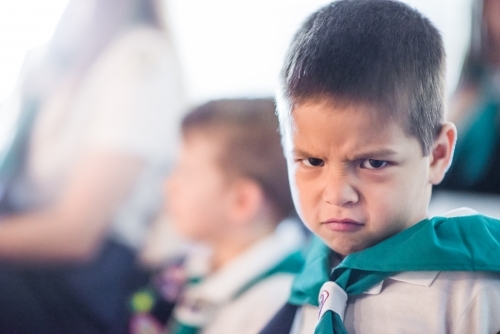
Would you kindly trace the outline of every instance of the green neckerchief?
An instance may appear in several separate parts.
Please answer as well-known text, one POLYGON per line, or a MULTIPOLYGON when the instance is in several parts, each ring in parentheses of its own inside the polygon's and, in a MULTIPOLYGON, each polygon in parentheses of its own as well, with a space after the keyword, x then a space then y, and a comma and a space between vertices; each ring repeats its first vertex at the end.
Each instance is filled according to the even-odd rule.
POLYGON ((455 157, 452 168, 457 171, 461 176, 460 181, 466 186, 471 186, 478 182, 488 171, 488 164, 491 160, 497 144, 499 135, 497 130, 498 108, 498 103, 487 96, 478 108, 478 115, 471 120, 469 128, 466 130, 464 135, 460 137, 456 144, 455 157))
POLYGON ((480 91, 476 105, 472 107, 471 118, 467 123, 467 127, 462 130, 463 134, 457 140, 454 156, 454 160, 451 169, 451 175, 460 175, 460 181, 465 186, 472 186, 479 182, 486 175, 499 144, 500 135, 498 130, 500 117, 499 110, 500 104, 498 87, 492 75, 483 74, 479 87, 480 91))
MULTIPOLYGON (((477 215, 457 217, 437 217, 426 219, 370 248, 349 255, 331 272, 329 258, 332 252, 321 240, 315 238, 309 250, 304 268, 294 281, 289 302, 296 305, 310 304, 318 306, 318 296, 323 283, 334 280, 348 295, 358 295, 398 272, 411 271, 491 271, 500 272, 500 263, 491 259, 500 258, 500 221, 496 219, 477 214, 477 215)), ((338 313, 328 311, 322 317, 316 328, 315 333, 347 333, 338 313)))

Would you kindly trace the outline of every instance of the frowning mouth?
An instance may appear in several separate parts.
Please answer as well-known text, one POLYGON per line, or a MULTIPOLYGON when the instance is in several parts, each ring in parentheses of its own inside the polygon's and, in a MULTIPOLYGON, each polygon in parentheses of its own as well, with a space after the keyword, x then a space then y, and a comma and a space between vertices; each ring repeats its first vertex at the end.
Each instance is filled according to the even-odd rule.
POLYGON ((330 219, 323 222, 322 221, 322 225, 324 225, 328 228, 334 231, 347 232, 352 232, 360 230, 364 225, 365 224, 351 219, 346 218, 344 219, 330 219))

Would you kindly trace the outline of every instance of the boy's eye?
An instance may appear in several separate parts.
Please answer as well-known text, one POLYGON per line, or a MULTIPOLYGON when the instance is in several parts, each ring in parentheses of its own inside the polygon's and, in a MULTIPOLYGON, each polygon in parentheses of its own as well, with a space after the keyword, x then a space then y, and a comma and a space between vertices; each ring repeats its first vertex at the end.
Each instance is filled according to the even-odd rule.
POLYGON ((378 169, 383 167, 387 165, 388 162, 384 160, 367 159, 363 161, 362 162, 360 168, 373 169, 378 169))
POLYGON ((301 162, 305 165, 309 167, 317 167, 322 166, 324 165, 324 161, 322 159, 314 158, 305 158, 307 159, 302 159, 301 162))

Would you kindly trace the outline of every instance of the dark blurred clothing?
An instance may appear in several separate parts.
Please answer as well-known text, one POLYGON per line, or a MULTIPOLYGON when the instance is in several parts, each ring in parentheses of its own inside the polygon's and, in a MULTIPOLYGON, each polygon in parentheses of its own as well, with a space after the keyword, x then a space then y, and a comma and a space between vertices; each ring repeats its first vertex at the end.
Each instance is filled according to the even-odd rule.
POLYGON ((98 258, 88 263, 77 265, 65 265, 37 268, 25 268, 9 264, 0 264, 0 333, 23 333, 30 334, 40 333, 113 334, 127 333, 127 299, 132 292, 147 281, 147 274, 136 266, 134 252, 114 242, 108 242, 104 246, 98 258))
POLYGON ((444 190, 463 191, 490 194, 500 194, 500 94, 491 80, 485 80, 476 102, 473 106, 475 109, 470 111, 471 118, 459 129, 458 138, 452 164, 442 183, 434 188, 438 190, 444 190))

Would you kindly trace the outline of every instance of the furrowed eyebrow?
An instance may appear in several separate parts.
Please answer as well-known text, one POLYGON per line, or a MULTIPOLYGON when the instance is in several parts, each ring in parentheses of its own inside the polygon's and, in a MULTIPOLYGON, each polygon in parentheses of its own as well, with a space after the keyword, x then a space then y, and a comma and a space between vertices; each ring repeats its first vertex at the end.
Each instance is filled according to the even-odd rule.
POLYGON ((391 149, 383 149, 379 150, 369 151, 355 153, 351 159, 353 160, 357 160, 365 158, 370 157, 382 160, 385 159, 389 159, 397 155, 397 152, 391 149))
MULTIPOLYGON (((391 149, 381 149, 377 150, 362 152, 358 152, 348 159, 353 161, 356 160, 368 158, 382 160, 394 158, 398 153, 391 149)), ((291 153, 295 156, 300 156, 311 157, 315 155, 301 149, 293 149, 291 153)))
POLYGON ((294 156, 311 156, 311 154, 305 151, 298 149, 293 149, 292 152, 294 156))

